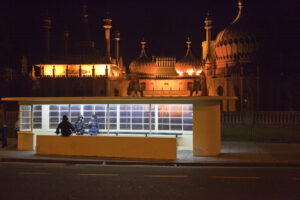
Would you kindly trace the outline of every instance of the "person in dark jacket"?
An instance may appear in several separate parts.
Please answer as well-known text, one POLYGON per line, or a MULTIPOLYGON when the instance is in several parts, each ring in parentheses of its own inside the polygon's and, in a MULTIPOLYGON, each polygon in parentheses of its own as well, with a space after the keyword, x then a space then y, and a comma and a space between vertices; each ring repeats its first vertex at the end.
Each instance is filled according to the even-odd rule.
POLYGON ((90 134, 88 135, 95 136, 96 136, 99 130, 99 127, 96 116, 94 114, 91 118, 91 120, 89 122, 89 128, 90 128, 88 133, 90 134))
POLYGON ((4 148, 8 146, 7 143, 8 128, 6 124, 7 123, 3 123, 1 130, 1 136, 2 144, 2 148, 4 148))
POLYGON ((56 130, 56 134, 58 135, 59 133, 59 129, 61 129, 61 132, 62 136, 70 136, 75 129, 72 124, 68 121, 68 119, 66 115, 64 115, 63 118, 62 122, 59 124, 56 130))
POLYGON ((83 135, 85 130, 85 125, 83 121, 83 116, 79 116, 77 121, 75 123, 75 129, 76 135, 83 135))

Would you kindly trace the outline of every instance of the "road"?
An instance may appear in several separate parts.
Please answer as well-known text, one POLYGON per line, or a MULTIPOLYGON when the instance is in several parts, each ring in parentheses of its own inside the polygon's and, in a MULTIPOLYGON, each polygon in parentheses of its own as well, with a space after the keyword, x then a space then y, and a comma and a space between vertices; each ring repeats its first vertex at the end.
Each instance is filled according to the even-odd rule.
POLYGON ((161 199, 186 199, 190 200, 195 199, 237 199, 241 200, 250 199, 262 199, 266 200, 271 199, 300 200, 300 168, 294 167, 187 167, 153 166, 119 166, 55 164, 19 163, 0 163, 0 200, 21 199, 35 200, 74 199, 86 200, 87 199, 161 199))

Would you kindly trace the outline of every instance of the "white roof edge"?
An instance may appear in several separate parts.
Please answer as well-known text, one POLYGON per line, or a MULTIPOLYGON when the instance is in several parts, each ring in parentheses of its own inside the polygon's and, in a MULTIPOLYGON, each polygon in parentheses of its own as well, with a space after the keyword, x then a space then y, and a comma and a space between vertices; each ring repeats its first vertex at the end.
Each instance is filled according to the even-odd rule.
POLYGON ((170 101, 174 100, 175 101, 181 100, 182 101, 186 100, 187 101, 197 101, 218 100, 236 100, 239 98, 232 96, 211 96, 191 97, 173 97, 169 96, 171 97, 5 97, 1 98, 1 101, 19 101, 17 102, 23 101, 21 102, 30 101, 86 101, 91 100, 95 101, 99 100, 108 101, 149 101, 153 100, 157 101, 159 100, 163 101, 165 100, 170 101))

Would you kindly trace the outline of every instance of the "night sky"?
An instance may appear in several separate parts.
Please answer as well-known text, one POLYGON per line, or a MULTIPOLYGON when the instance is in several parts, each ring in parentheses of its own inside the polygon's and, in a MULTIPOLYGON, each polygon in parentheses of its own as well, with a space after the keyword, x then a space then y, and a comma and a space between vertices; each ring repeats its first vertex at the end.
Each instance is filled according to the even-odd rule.
MULTIPOLYGON (((186 49, 185 43, 187 36, 191 37, 194 56, 201 57, 201 41, 205 40, 204 19, 209 9, 213 20, 212 36, 214 40, 217 33, 230 24, 238 13, 237 0, 189 0, 179 1, 173 0, 129 1, 114 0, 108 1, 94 0, 25 0, 8 0, 1 3, 1 37, 0 46, 2 54, 8 53, 10 61, 13 65, 18 65, 22 55, 28 56, 30 63, 37 63, 41 61, 43 46, 43 35, 42 24, 47 9, 52 20, 51 39, 51 51, 54 56, 63 55, 63 33, 66 28, 70 31, 70 43, 74 43, 78 37, 83 3, 87 3, 91 36, 99 50, 104 53, 104 33, 102 20, 108 9, 112 20, 112 34, 117 30, 121 33, 121 46, 120 55, 124 57, 124 61, 127 66, 131 60, 137 57, 140 51, 139 42, 143 36, 147 42, 147 55, 162 56, 174 56, 178 59, 184 56, 186 49)), ((282 55, 285 59, 290 60, 294 57, 299 55, 300 50, 300 0, 285 1, 281 0, 268 1, 262 0, 244 0, 243 3, 251 24, 256 26, 260 31, 262 40, 269 45, 268 49, 275 55, 282 55)))

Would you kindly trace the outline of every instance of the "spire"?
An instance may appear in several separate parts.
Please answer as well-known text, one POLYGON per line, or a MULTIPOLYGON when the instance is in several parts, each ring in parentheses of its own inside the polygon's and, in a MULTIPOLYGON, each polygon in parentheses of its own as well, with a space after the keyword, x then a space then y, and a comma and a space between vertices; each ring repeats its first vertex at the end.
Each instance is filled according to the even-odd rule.
POLYGON ((106 46, 106 56, 110 59, 111 59, 110 46, 110 30, 112 27, 111 23, 112 21, 108 11, 107 10, 106 16, 103 20, 104 24, 103 25, 104 30, 105 28, 105 32, 106 46))
POLYGON ((139 57, 143 57, 143 56, 147 57, 145 49, 146 44, 146 40, 145 42, 144 38, 143 36, 141 43, 141 47, 142 49, 139 57))
POLYGON ((238 14, 234 21, 231 23, 233 24, 237 22, 240 18, 242 14, 242 11, 243 5, 241 0, 239 0, 238 3, 238 10, 239 8, 238 14))
POLYGON ((187 48, 186 56, 188 56, 191 52, 190 47, 191 49, 191 43, 192 43, 189 36, 188 38, 187 36, 187 42, 186 40, 187 48))
POLYGON ((206 47, 205 52, 206 50, 206 55, 202 57, 204 58, 202 59, 205 59, 209 57, 210 56, 211 36, 212 22, 213 22, 210 16, 210 12, 208 10, 207 15, 204 21, 205 25, 204 27, 206 31, 206 47))
POLYGON ((115 41, 115 46, 116 44, 115 49, 115 56, 116 62, 118 65, 119 57, 119 45, 120 37, 120 33, 117 31, 115 34, 115 39, 114 37, 115 41))
POLYGON ((207 15, 204 21, 205 26, 204 27, 206 31, 206 41, 210 41, 211 39, 211 33, 212 25, 212 21, 210 17, 210 13, 208 10, 207 15))

